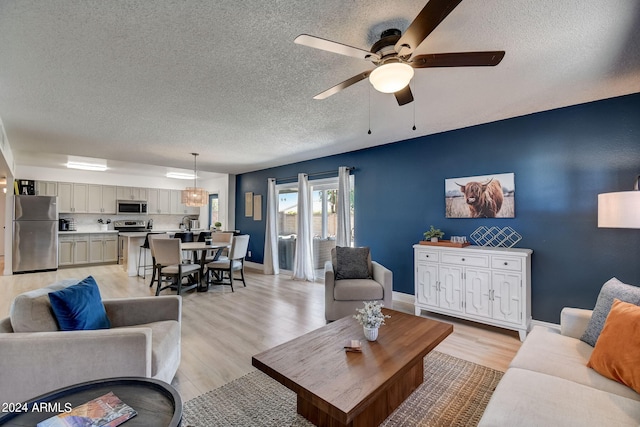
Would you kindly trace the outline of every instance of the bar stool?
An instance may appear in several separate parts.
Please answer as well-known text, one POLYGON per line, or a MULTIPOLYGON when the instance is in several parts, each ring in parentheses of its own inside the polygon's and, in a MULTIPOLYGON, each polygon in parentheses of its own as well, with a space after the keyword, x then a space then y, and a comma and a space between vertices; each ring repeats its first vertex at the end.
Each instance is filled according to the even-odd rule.
MULTIPOLYGON (((178 232, 174 234, 174 238, 180 239, 182 243, 194 242, 194 233, 189 231, 187 232, 178 232)), ((189 257, 193 254, 192 253, 191 251, 183 251, 183 259, 186 261, 190 262, 193 260, 189 257), (189 259, 184 259, 187 258, 189 259)))
POLYGON ((154 234, 159 234, 157 233, 147 233, 145 237, 144 243, 139 247, 139 255, 137 265, 137 276, 146 279, 146 271, 153 268, 153 264, 151 265, 147 264, 147 251, 150 250, 149 239, 149 235, 154 234), (143 251, 144 253, 144 264, 141 264, 141 262, 143 251), (141 277, 140 273, 140 268, 142 268, 143 274, 141 277))

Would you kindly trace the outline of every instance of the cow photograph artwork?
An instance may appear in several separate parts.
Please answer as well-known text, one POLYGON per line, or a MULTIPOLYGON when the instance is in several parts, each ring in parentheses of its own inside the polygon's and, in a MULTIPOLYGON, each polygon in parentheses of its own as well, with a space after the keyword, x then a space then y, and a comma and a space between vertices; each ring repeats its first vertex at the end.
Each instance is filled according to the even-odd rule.
POLYGON ((445 179, 445 200, 446 218, 515 218, 515 182, 514 173, 497 174, 469 177, 445 179))

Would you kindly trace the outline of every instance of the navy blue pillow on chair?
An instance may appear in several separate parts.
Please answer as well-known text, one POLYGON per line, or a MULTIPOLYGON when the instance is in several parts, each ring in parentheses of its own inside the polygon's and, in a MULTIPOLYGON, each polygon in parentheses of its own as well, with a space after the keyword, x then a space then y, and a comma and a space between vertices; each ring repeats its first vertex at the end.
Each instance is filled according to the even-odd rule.
POLYGON ((76 284, 68 287, 48 294, 54 314, 61 330, 65 331, 78 330, 86 330, 107 329, 111 326, 105 310, 97 284, 92 276, 88 277, 76 284))

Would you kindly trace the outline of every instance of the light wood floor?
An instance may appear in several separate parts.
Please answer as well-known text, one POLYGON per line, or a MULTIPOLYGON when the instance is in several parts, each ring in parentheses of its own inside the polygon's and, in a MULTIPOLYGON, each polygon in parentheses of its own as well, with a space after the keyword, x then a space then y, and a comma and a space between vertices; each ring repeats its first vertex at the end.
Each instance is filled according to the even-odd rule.
MULTIPOLYGON (((228 287, 214 287, 207 293, 188 293, 183 296, 182 353, 181 364, 173 383, 186 401, 252 371, 251 356, 324 325, 324 284, 294 281, 284 276, 266 276, 259 273, 247 271, 247 288, 238 285, 234 294, 228 287)), ((0 317, 7 317, 13 297, 20 293, 45 286, 62 278, 81 278, 92 274, 99 285, 103 299, 153 295, 154 291, 149 288, 147 279, 126 276, 118 265, 66 269, 51 272, 6 276, 0 276, 0 317)), ((432 318, 454 323, 454 332, 436 350, 470 361, 504 371, 520 346, 518 333, 435 315, 432 318)), ((413 314, 413 304, 394 302, 393 309, 413 314)))

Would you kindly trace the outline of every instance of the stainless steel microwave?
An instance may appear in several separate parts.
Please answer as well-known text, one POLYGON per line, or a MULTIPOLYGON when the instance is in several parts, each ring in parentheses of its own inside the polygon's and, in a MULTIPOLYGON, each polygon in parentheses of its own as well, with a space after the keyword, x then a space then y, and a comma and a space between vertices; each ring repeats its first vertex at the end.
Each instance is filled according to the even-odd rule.
POLYGON ((147 214, 147 201, 120 200, 117 200, 117 214, 147 214))

